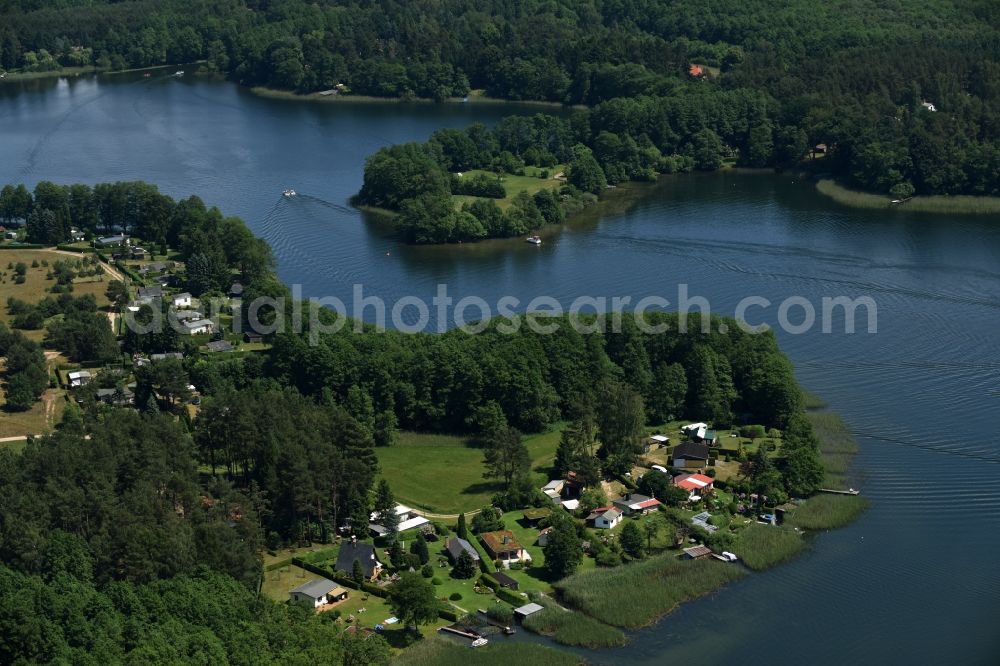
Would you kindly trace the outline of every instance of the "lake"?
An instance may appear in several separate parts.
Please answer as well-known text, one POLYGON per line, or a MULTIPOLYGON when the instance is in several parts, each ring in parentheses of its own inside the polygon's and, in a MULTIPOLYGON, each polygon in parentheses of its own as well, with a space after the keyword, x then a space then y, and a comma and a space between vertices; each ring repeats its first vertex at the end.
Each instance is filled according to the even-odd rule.
MULTIPOLYGON (((517 240, 424 249, 396 242, 385 225, 349 207, 348 198, 360 188, 364 159, 382 145, 427 138, 438 127, 494 122, 508 113, 535 113, 537 108, 513 105, 442 105, 387 103, 307 103, 259 98, 230 84, 155 74, 0 85, 0 183, 149 181, 176 198, 196 193, 228 215, 239 215, 275 249, 280 277, 307 296, 336 296, 348 303, 355 284, 391 303, 410 294, 429 300, 443 282, 453 297, 478 296, 492 304, 505 295, 527 301, 544 294, 566 305, 579 296, 662 296, 675 302, 679 283, 710 302, 714 312, 731 315, 742 298, 757 295, 774 305, 748 311, 749 320, 776 323, 778 303, 799 296, 819 310, 822 297, 871 297, 877 304, 877 333, 844 334, 841 320, 825 335, 818 324, 802 334, 777 333, 803 384, 844 416, 862 443, 854 480, 874 506, 847 529, 818 535, 801 558, 685 606, 662 622, 635 634, 628 648, 586 655, 593 664, 726 663, 759 664, 930 663, 996 663, 1000 650, 996 621, 1000 614, 1000 433, 1000 219, 850 210, 832 203, 792 176, 730 173, 668 177, 642 191, 616 194, 601 215, 589 214, 547 237, 539 248, 517 240), (291 186, 303 196, 285 200, 280 193, 291 186)), ((793 307, 789 319, 798 324, 803 312, 793 307)))

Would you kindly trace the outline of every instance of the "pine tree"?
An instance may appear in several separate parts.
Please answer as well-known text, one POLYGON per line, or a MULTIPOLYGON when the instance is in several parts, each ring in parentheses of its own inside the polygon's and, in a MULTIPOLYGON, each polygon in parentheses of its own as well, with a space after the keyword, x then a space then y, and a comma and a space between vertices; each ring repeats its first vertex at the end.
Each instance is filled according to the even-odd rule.
POLYGON ((394 543, 398 535, 399 517, 396 511, 396 502, 390 487, 388 483, 385 479, 381 479, 376 490, 376 497, 374 507, 374 511, 378 516, 379 524, 386 528, 386 538, 388 543, 394 543))
POLYGON ((352 566, 352 573, 351 575, 352 579, 359 583, 363 582, 365 579, 364 571, 360 561, 357 559, 355 559, 352 566))
POLYGON ((420 559, 421 564, 426 564, 429 560, 429 551, 425 537, 422 533, 419 533, 414 541, 411 552, 417 555, 420 559))
POLYGON ((461 513, 458 518, 457 528, 456 530, 458 537, 467 540, 468 538, 468 532, 465 515, 461 513))
POLYGON ((471 578, 475 575, 476 567, 474 560, 467 551, 463 550, 459 556, 452 571, 452 577, 459 579, 467 579, 471 578))

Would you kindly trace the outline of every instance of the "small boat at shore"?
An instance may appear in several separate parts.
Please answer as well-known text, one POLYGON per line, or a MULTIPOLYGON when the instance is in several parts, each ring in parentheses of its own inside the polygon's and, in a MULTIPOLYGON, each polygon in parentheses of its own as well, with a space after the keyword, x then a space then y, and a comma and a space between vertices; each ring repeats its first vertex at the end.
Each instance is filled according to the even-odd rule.
POLYGON ((176 71, 173 75, 175 77, 180 77, 184 76, 185 73, 184 70, 178 70, 180 71, 176 71))
POLYGON ((526 242, 536 245, 541 245, 542 243, 540 236, 536 235, 527 237, 526 242))
POLYGON ((283 191, 282 195, 286 198, 291 198, 297 196, 296 190, 292 189, 287 189, 283 191))
POLYGON ((471 642, 471 648, 476 648, 484 646, 488 644, 488 640, 485 638, 479 638, 471 642))

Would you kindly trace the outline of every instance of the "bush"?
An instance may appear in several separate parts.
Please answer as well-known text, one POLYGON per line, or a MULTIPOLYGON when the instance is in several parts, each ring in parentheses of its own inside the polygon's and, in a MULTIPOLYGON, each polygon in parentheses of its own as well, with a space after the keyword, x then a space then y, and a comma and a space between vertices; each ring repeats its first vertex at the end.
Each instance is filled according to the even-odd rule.
POLYGON ((462 599, 462 594, 458 592, 453 592, 448 598, 452 601, 458 601, 462 599))
POLYGON ((479 580, 481 584, 495 591, 500 589, 500 582, 493 577, 485 573, 480 576, 479 580))
POLYGON ((494 604, 488 608, 486 615, 491 619, 509 626, 513 620, 513 609, 509 606, 502 604, 494 604))
POLYGON ((434 572, 433 568, 431 564, 426 564, 421 567, 421 573, 424 578, 431 578, 434 576, 434 572))
POLYGON ((524 602, 524 597, 506 588, 500 587, 496 592, 497 597, 515 606, 521 606, 524 602))
POLYGON ((442 584, 442 580, 436 576, 431 578, 433 579, 431 580, 432 584, 436 586, 440 586, 442 584))

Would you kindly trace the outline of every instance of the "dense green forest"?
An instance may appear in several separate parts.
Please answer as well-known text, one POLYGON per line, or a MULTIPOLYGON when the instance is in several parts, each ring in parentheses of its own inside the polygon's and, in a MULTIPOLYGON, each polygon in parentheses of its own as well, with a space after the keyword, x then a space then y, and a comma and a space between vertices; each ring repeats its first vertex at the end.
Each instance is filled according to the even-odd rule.
POLYGON ((804 156, 810 147, 823 142, 830 150, 821 167, 849 184, 902 197, 909 194, 997 194, 1000 187, 1000 49, 996 37, 1000 16, 990 0, 921 0, 903 3, 852 0, 834 5, 816 0, 796 0, 776 6, 763 0, 704 3, 690 1, 612 0, 506 2, 447 0, 438 3, 199 0, 100 2, 4 0, 0 2, 0 67, 32 71, 86 65, 117 69, 204 60, 206 69, 223 73, 241 83, 307 92, 345 84, 353 93, 442 99, 480 88, 495 97, 593 105, 618 100, 606 112, 624 117, 604 129, 644 146, 643 134, 664 155, 680 154, 698 162, 699 147, 733 157, 741 164, 779 166, 804 156), (714 68, 695 78, 688 73, 692 62, 714 68))

